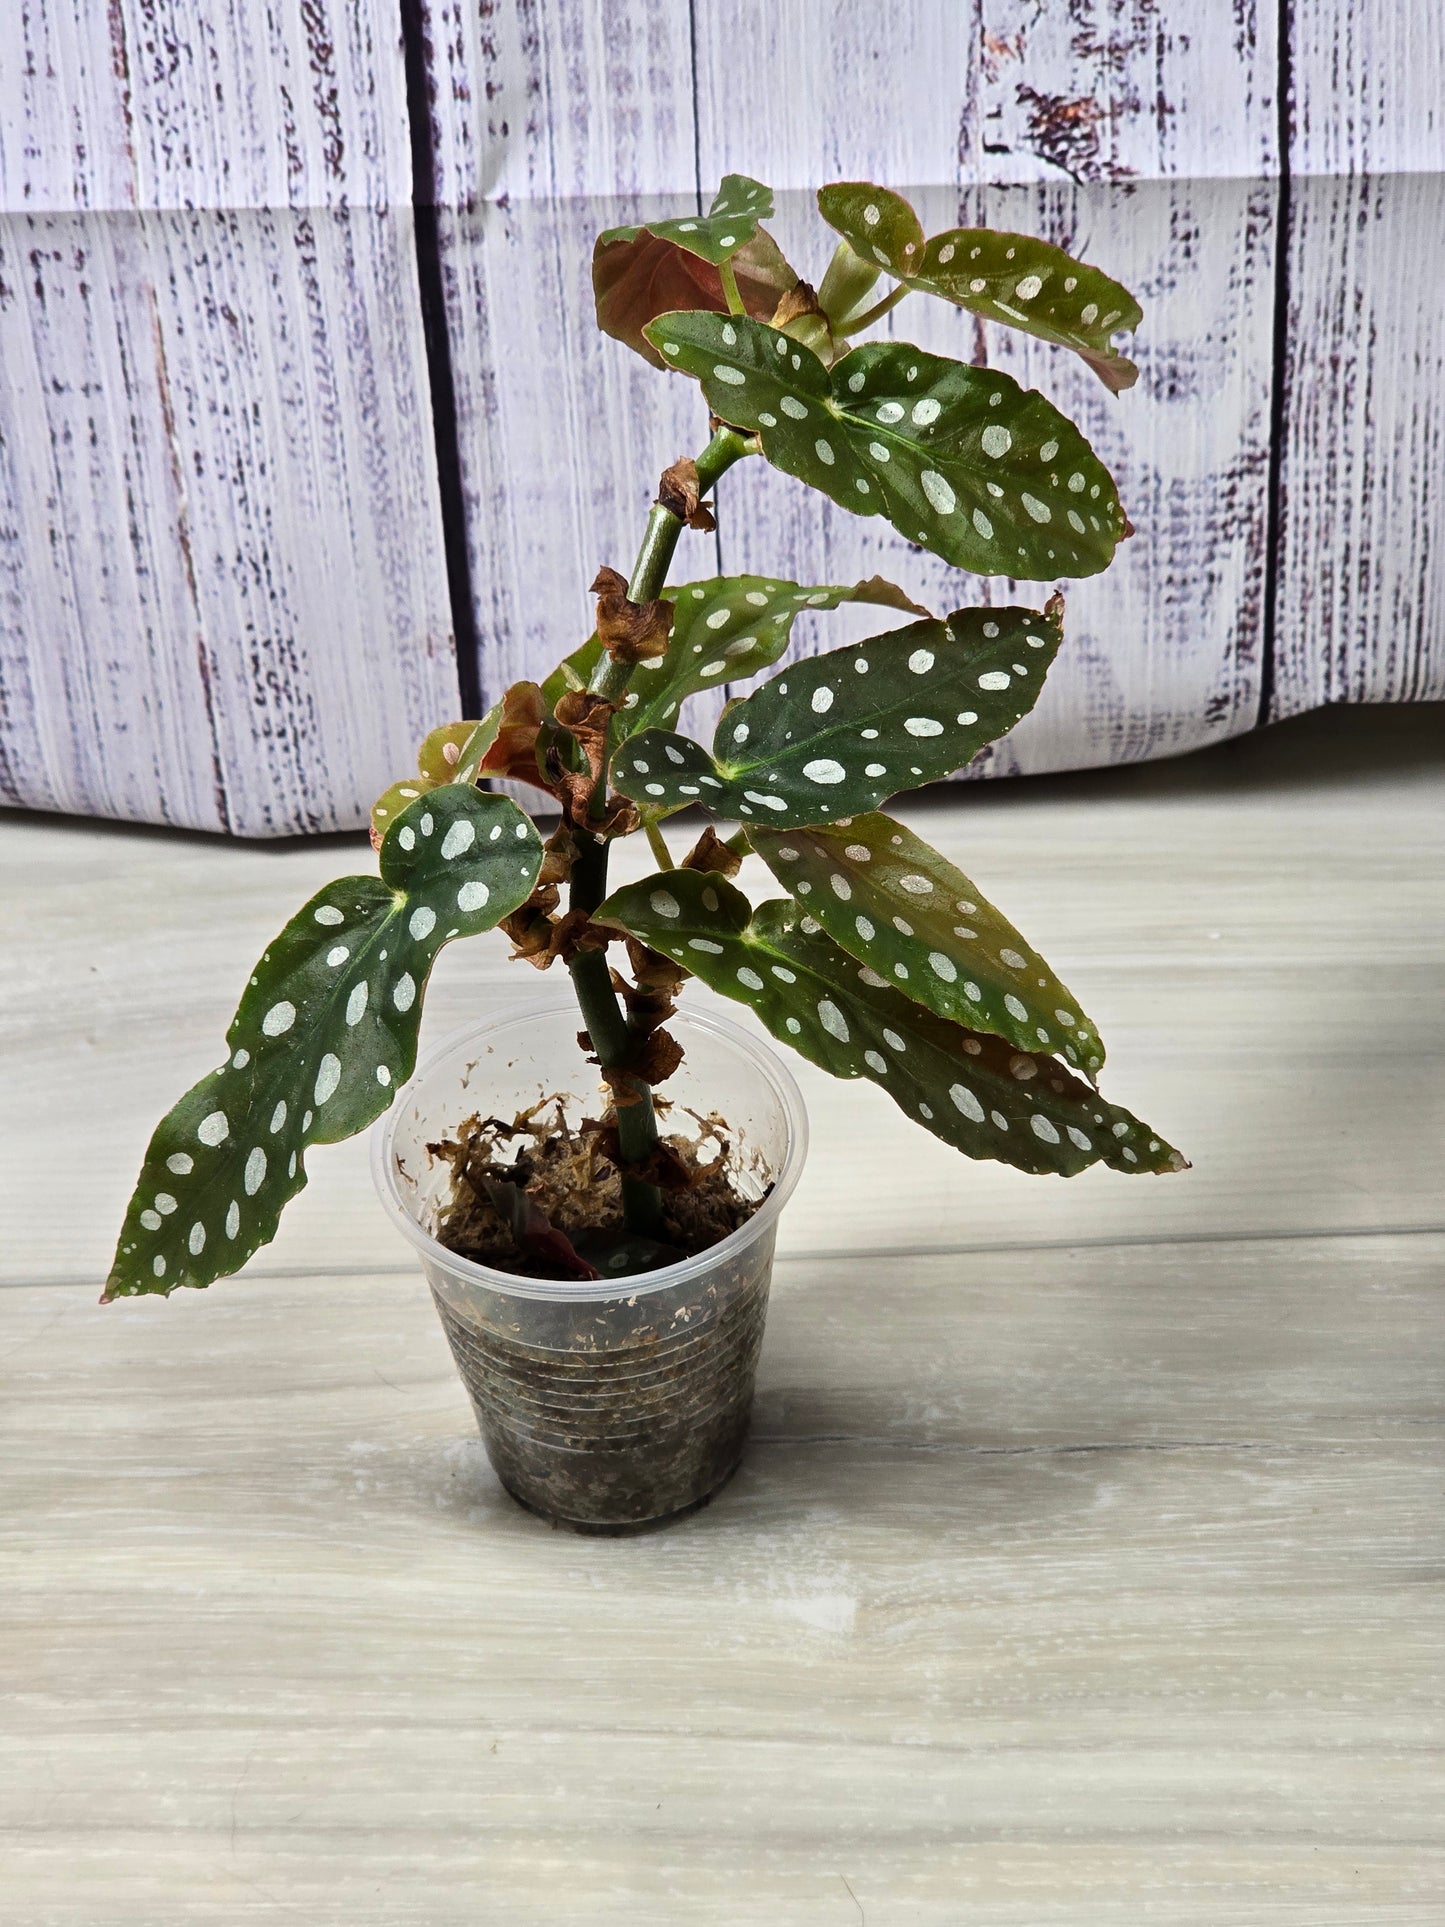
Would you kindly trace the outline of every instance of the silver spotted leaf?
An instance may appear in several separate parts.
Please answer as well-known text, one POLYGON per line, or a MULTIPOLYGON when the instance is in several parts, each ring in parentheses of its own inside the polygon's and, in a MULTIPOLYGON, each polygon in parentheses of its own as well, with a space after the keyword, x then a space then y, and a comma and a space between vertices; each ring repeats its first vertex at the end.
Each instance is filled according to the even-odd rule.
POLYGON ((885 516, 901 534, 956 565, 981 574, 1040 580, 1093 575, 1109 565, 1119 541, 1131 532, 1111 476, 1078 429, 1045 398, 996 370, 975 368, 904 343, 865 342, 828 369, 805 347, 763 322, 699 312, 664 314, 645 330, 667 364, 697 378, 712 409, 726 423, 756 434, 766 459, 857 514, 885 516))
POLYGON ((543 860, 540 836, 511 800, 450 783, 415 801, 392 823, 381 844, 380 876, 346 876, 324 887, 284 928, 258 963, 227 1034, 228 1061, 193 1087, 163 1119, 151 1139, 107 1283, 106 1298, 204 1285, 233 1272, 275 1235, 282 1208, 306 1183, 307 1148, 352 1136, 385 1110, 414 1067, 423 993, 435 956, 447 940, 488 930, 527 900, 543 860))
POLYGON ((773 900, 753 912, 746 898, 720 876, 678 869, 623 887, 607 899, 596 916, 681 963, 723 995, 751 1006, 774 1036, 838 1077, 866 1077, 881 1087, 905 1114, 970 1157, 1000 1161, 1025 1171, 1072 1175, 1098 1161, 1128 1173, 1182 1170, 1183 1157, 1131 1114, 1109 1103, 1054 1059, 1018 1051, 1006 1040, 949 1023, 894 989, 834 943, 816 920, 790 900, 773 900))
POLYGON ((1104 1050, 1094 1027, 1051 968, 962 872, 904 825, 883 813, 869 812, 836 824, 784 831, 758 826, 748 830, 751 846, 790 893, 842 948, 902 993, 946 1019, 1005 1038, 1020 1050, 1059 1055, 1092 1077, 1103 1064, 1104 1050))
POLYGON ((807 585, 755 576, 718 577, 664 591, 677 611, 666 654, 652 661, 640 663, 614 728, 614 743, 651 726, 668 727, 676 717, 683 700, 701 690, 749 677, 774 663, 788 645, 794 620, 801 614, 856 603, 885 606, 922 615, 928 614, 895 585, 878 576, 847 586, 807 585))
POLYGON ((665 812, 697 802, 717 816, 771 823, 775 827, 825 823, 873 809, 892 794, 947 777, 1011 727, 1033 706, 1062 639, 1062 600, 1052 597, 1045 613, 1022 607, 958 611, 945 621, 930 619, 787 666, 751 696, 728 707, 719 721, 711 755, 686 738, 654 728, 632 737, 614 760, 612 778, 615 788, 646 809, 665 812))
POLYGON ((634 241, 644 233, 671 242, 696 257, 716 265, 732 257, 755 233, 758 223, 773 215, 773 195, 767 186, 747 176, 732 174, 724 176, 707 215, 692 214, 607 230, 598 236, 597 247, 601 249, 619 241, 634 241))
POLYGON ((826 221, 843 235, 860 262, 882 269, 910 289, 931 293, 971 312, 1076 351, 1115 394, 1134 385, 1138 372, 1133 362, 1113 348, 1113 334, 1136 329, 1143 315, 1137 300, 1110 276, 1038 238, 983 228, 955 228, 926 240, 914 209, 902 196, 868 183, 835 183, 818 191, 818 206, 826 221))

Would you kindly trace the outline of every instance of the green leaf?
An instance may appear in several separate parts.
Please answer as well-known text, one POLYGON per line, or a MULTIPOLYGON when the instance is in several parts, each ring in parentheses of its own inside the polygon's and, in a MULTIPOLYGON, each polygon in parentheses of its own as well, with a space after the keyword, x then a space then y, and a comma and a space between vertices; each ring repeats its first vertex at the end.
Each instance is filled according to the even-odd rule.
POLYGON ((1007 1041, 950 1024, 886 985, 833 942, 814 919, 789 900, 773 901, 753 912, 741 893, 719 876, 677 869, 619 889, 596 912, 596 920, 617 926, 689 968, 719 993, 751 1006, 774 1036, 838 1077, 866 1077, 884 1089, 905 1114, 971 1157, 997 1160, 1027 1171, 1072 1175, 1099 1160, 1127 1173, 1183 1169, 1184 1159, 1138 1119, 1106 1101, 1052 1058, 1018 1051, 1007 1041))
POLYGON ((686 697, 701 690, 750 677, 777 660, 788 644, 794 619, 810 611, 836 608, 844 603, 864 603, 927 614, 899 588, 878 575, 850 586, 810 585, 749 575, 715 578, 663 591, 675 603, 676 615, 666 654, 639 666, 615 727, 616 743, 645 728, 670 725, 686 697))
POLYGON ((594 247, 593 282, 598 326, 660 368, 666 365, 642 331, 656 316, 677 309, 728 311, 719 264, 728 258, 747 314, 771 320, 781 299, 798 285, 799 278, 768 233, 755 225, 772 211, 770 191, 745 177, 729 176, 707 217, 687 216, 601 233, 594 247), (719 205, 732 182, 741 184, 735 199, 741 208, 749 190, 758 190, 751 209, 735 214, 719 205))
POLYGON ((758 222, 771 217, 774 210, 772 191, 760 182, 743 175, 731 174, 724 176, 708 214, 649 221, 644 225, 610 229, 598 236, 598 247, 617 241, 630 241, 645 233, 670 241, 690 254, 716 265, 730 258, 755 234, 758 222))
POLYGON ((543 859, 540 839, 530 820, 508 799, 450 783, 411 803, 388 829, 381 846, 380 877, 353 875, 328 884, 286 926, 257 965, 227 1035, 229 1061, 196 1084, 160 1123, 149 1145, 106 1288, 106 1297, 205 1285, 236 1270, 275 1234, 283 1205, 305 1185, 307 1147, 351 1137, 381 1113, 413 1069, 423 993, 434 958, 446 941, 490 929, 531 895, 543 859))
POLYGON ((1096 1074, 1105 1056, 1096 1029, 1049 966, 964 874, 902 824, 882 813, 866 813, 829 826, 779 831, 759 826, 749 829, 750 846, 841 947, 894 987, 944 1018, 1003 1037, 1021 1050, 1063 1055, 1072 1066, 1096 1074))
POLYGON ((1044 613, 1020 607, 959 611, 944 621, 930 619, 787 666, 750 697, 727 707, 718 724, 711 755, 687 738, 654 728, 635 735, 614 762, 614 787, 646 809, 668 811, 696 802, 718 816, 765 822, 776 828, 830 822, 871 809, 898 791, 939 780, 968 763, 986 743, 1005 733, 1033 706, 1062 637, 1062 600, 1053 599, 1044 613))
POLYGON ((1093 575, 1109 565, 1118 542, 1131 531, 1110 475, 1077 428, 1046 399, 995 370, 974 368, 901 342, 864 343, 829 368, 782 332, 750 319, 694 312, 663 315, 645 331, 667 363, 697 378, 714 413, 738 429, 754 432, 767 459, 859 515, 883 514, 906 538, 973 572, 1036 579, 1093 575))
POLYGON ((1134 385, 1138 372, 1135 364, 1114 349, 1112 334, 1136 329, 1143 315, 1136 298, 1110 277, 1038 238, 988 229, 956 228, 926 240, 913 207, 895 192, 866 183, 835 183, 818 191, 818 209, 864 263, 876 263, 910 289, 931 293, 974 313, 1075 350, 1115 394, 1134 385))

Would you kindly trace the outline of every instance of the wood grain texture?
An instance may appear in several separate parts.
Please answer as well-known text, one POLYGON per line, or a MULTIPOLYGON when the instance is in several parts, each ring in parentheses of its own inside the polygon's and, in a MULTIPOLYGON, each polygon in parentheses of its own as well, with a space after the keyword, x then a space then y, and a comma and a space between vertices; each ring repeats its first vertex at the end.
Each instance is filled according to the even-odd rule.
MULTIPOLYGON (((116 1217, 153 1113, 212 1056, 230 994, 281 915, 365 849, 337 838, 249 848, 122 827, 0 818, 0 875, 25 916, 0 926, 0 1048, 15 1101, 0 1109, 0 1868, 9 1927, 149 1927, 157 1920, 451 1927, 483 1920, 611 1927, 844 1927, 857 1920, 975 1927, 1158 1920, 1172 1927, 1434 1927, 1445 1894, 1440 1487, 1445 1460, 1445 1229, 1439 1192, 1445 765, 1437 714, 1422 709, 1303 718, 1186 762, 941 794, 908 813, 1037 939, 1099 1019, 1111 1049, 1109 1086, 1169 1124, 1197 1161, 1180 1180, 1054 1184, 960 1161, 903 1123, 878 1092, 805 1073, 814 1149, 784 1222, 751 1444, 736 1480, 700 1515, 641 1540, 576 1540, 520 1512, 491 1475, 411 1253, 381 1236, 360 1142, 335 1148, 253 1275, 168 1301, 93 1302, 116 1217), (85 1190, 74 1196, 76 1126, 88 1120, 85 1190)), ((434 1033, 537 982, 481 943, 443 961, 428 1020, 434 1033)))
POLYGON ((1373 6, 1292 9, 1290 188, 1284 287, 1278 572, 1273 715, 1289 715, 1322 703, 1429 699, 1445 691, 1445 609, 1439 579, 1445 517, 1440 483, 1445 422, 1439 395, 1445 367, 1445 320, 1419 279, 1420 263, 1436 260, 1445 239, 1445 124, 1439 98, 1445 71, 1445 19, 1438 10, 1373 6))
POLYGON ((641 1541, 579 1541, 524 1516, 494 1483, 419 1280, 271 1279, 247 1294, 101 1312, 69 1287, 6 1292, 1 1678, 11 1695, 0 1790, 8 1902, 18 1922, 249 1921, 284 1916, 407 1924, 470 1920, 827 1923, 864 1916, 944 1923, 1115 1922, 1123 1911, 1209 1926, 1426 1924, 1440 1893, 1439 1478, 1444 1451, 1439 1238, 1012 1254, 969 1276, 943 1260, 784 1262, 777 1272, 752 1445, 735 1482, 696 1519, 641 1541))
MULTIPOLYGON (((1438 1162, 1445 1035, 1439 1012, 1438 953, 1445 924, 1445 781, 1438 711, 1310 717, 1178 764, 948 793, 901 811, 1034 941, 1098 1023, 1110 1051, 1104 1089, 1182 1145, 1196 1168, 1179 1178, 1131 1180, 1096 1170, 1066 1184, 967 1161, 901 1120, 882 1091, 795 1063, 812 1116, 813 1152, 780 1233, 785 1253, 972 1250, 1073 1242, 1442 1227, 1438 1162)), ((256 958, 291 912, 330 876, 374 866, 362 841, 217 852, 205 840, 4 819, 0 866, 29 919, 7 925, 0 981, 0 1035, 10 1088, 28 1096, 0 1114, 0 1278, 100 1283, 151 1127, 183 1089, 219 1061, 224 1027, 256 958), (108 1122, 87 1152, 92 1208, 36 1219, 33 1203, 54 1185, 53 1145, 92 1111, 108 1122)), ((316 1153, 309 1186, 253 1268, 258 1273, 410 1267, 406 1248, 382 1236, 362 1142, 316 1153)), ((498 938, 447 949, 430 988, 425 1034, 436 1040, 499 1004, 566 988, 509 962, 498 938)), ((636 838, 619 850, 618 880, 647 873, 653 863, 636 838)), ((776 886, 750 869, 743 883, 760 900, 776 886)), ((673 825, 674 848, 695 832, 673 825)))
POLYGON ((313 5, 266 10, 166 5, 22 9, 18 56, 0 69, 0 277, 0 569, 0 795, 31 806, 268 835, 357 825, 379 788, 412 765, 416 737, 458 705, 409 205, 410 155, 398 27, 373 10, 313 5))
POLYGON ((398 15, 390 6, 348 5, 342 0, 290 0, 263 8, 228 0, 206 7, 189 0, 79 0, 67 7, 17 0, 7 58, 0 65, 0 210, 36 213, 124 209, 246 209, 405 205, 410 199, 411 160, 398 15))
POLYGON ((1445 169, 1445 118, 1441 91, 1445 76, 1445 15, 1435 6, 1400 5, 1394 0, 1289 0, 1290 86, 1290 166, 1295 175, 1441 174, 1445 169))
POLYGON ((978 97, 966 178, 994 181, 1260 178, 1277 173, 1278 10, 1257 0, 1196 0, 1189 6, 1160 6, 1156 0, 1073 0, 1067 5, 1037 5, 1034 0, 982 0, 978 97))

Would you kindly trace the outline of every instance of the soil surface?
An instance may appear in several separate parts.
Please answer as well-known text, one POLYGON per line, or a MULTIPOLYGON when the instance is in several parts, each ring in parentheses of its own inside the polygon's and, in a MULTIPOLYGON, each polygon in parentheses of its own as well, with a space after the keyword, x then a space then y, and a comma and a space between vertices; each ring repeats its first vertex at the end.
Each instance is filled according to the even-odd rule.
MULTIPOLYGON (((602 1254, 625 1237, 620 1172, 608 1153, 609 1131, 595 1126, 569 1127, 560 1102, 548 1102, 509 1121, 475 1115, 461 1126, 456 1137, 427 1147, 453 1169, 453 1196, 434 1233, 441 1244, 458 1255, 493 1268, 525 1276, 562 1279, 578 1275, 550 1259, 545 1236, 519 1240, 512 1220, 498 1200, 497 1186, 513 1186, 523 1192, 551 1229, 563 1234, 585 1258, 618 1275, 602 1254)), ((752 1217, 761 1200, 742 1196, 734 1183, 726 1128, 720 1119, 698 1119, 701 1136, 674 1135, 663 1138, 663 1214, 657 1244, 635 1240, 638 1262, 627 1266, 628 1273, 699 1254, 722 1240, 752 1217)))

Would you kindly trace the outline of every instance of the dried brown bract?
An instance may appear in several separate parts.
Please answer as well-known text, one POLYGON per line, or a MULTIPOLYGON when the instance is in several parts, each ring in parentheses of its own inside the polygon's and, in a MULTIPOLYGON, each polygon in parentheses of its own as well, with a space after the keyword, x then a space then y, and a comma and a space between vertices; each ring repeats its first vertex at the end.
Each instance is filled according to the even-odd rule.
POLYGON ((656 660, 665 653, 675 614, 673 603, 664 597, 639 604, 628 599, 626 579, 608 566, 600 569, 590 589, 597 599, 597 632, 605 648, 616 661, 633 664, 656 660))
POLYGON ((660 480, 657 502, 681 521, 699 532, 712 532, 717 528, 713 513, 700 502, 700 480, 695 460, 684 457, 665 470, 660 480))

